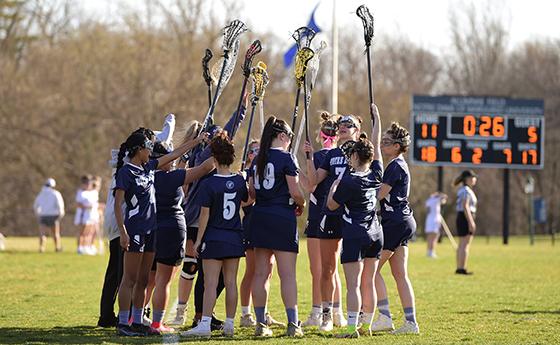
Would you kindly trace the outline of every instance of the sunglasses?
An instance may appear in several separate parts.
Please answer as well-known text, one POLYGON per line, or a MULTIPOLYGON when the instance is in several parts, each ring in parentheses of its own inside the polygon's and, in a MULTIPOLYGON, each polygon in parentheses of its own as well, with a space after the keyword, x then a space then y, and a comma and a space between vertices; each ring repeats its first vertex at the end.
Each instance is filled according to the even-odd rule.
POLYGON ((147 141, 146 139, 143 145, 143 147, 147 149, 151 152, 153 151, 154 147, 154 143, 151 141, 147 139, 147 141))
POLYGON ((259 152, 259 148, 251 148, 253 149, 249 149, 248 154, 258 154, 259 152))
POLYGON ((384 146, 388 146, 394 144, 395 142, 394 140, 386 138, 385 138, 383 139, 382 139, 380 143, 384 146))

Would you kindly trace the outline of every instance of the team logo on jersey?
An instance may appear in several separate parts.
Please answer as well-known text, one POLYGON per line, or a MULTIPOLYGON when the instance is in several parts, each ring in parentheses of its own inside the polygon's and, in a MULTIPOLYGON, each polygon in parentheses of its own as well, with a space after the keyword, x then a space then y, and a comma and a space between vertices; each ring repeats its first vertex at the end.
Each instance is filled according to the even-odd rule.
POLYGON ((235 185, 233 181, 227 181, 226 184, 226 188, 230 190, 233 189, 234 189, 235 185))

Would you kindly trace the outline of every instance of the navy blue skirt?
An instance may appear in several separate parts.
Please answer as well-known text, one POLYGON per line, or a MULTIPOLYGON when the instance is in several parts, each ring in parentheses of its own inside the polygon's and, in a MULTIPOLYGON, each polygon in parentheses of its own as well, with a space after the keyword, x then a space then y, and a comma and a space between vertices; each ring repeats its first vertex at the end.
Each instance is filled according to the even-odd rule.
POLYGON ((298 253, 299 249, 299 237, 297 229, 297 224, 295 212, 292 219, 281 215, 267 212, 266 208, 260 208, 254 207, 251 215, 250 229, 251 235, 251 243, 254 248, 264 248, 274 250, 292 252, 298 253))

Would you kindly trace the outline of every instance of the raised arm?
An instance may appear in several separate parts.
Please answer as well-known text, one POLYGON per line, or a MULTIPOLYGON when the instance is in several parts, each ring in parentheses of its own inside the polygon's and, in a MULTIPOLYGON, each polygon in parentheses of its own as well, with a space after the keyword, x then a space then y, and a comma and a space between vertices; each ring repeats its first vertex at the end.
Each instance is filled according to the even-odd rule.
POLYGON ((187 185, 201 178, 211 172, 215 167, 214 162, 214 158, 210 157, 202 164, 193 168, 186 169, 185 179, 184 181, 184 185, 187 185))
POLYGON ((192 140, 186 142, 170 153, 161 157, 157 159, 158 161, 158 166, 163 166, 172 161, 175 160, 194 147, 199 144, 207 138, 207 134, 204 134, 192 140))

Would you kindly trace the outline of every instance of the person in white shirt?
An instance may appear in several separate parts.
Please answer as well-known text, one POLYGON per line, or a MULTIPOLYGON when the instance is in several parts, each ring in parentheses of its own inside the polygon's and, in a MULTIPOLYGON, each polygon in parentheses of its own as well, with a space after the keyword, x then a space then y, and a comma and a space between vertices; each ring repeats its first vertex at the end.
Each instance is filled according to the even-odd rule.
POLYGON ((456 274, 468 275, 473 273, 466 270, 470 245, 476 231, 476 222, 475 224, 477 205, 477 198, 472 188, 477 184, 477 176, 473 170, 465 170, 454 181, 455 186, 461 185, 457 192, 457 201, 456 205, 457 215, 456 224, 460 242, 457 251, 457 265, 456 274))
POLYGON ((56 181, 52 178, 48 178, 45 183, 42 189, 35 199, 33 207, 36 215, 39 219, 39 229, 40 235, 39 240, 39 250, 41 253, 45 251, 46 243, 46 236, 49 229, 54 239, 56 252, 62 251, 60 236, 60 219, 65 215, 64 202, 61 193, 54 188, 56 185, 56 181))
POLYGON ((76 194, 75 200, 76 204, 76 211, 74 219, 74 224, 78 227, 79 233, 77 254, 89 254, 89 250, 87 244, 87 231, 88 225, 89 211, 92 206, 87 197, 88 192, 91 188, 91 175, 83 175, 80 180, 81 182, 80 186, 76 194))
POLYGON ((429 198, 426 201, 425 205, 428 209, 428 213, 426 217, 425 227, 425 231, 427 243, 427 256, 431 258, 437 258, 435 250, 436 244, 440 233, 441 223, 441 205, 447 203, 447 195, 440 192, 436 192, 431 194, 429 198))

